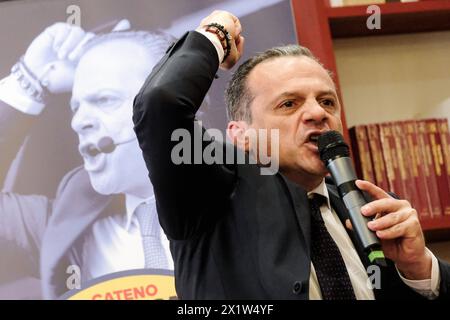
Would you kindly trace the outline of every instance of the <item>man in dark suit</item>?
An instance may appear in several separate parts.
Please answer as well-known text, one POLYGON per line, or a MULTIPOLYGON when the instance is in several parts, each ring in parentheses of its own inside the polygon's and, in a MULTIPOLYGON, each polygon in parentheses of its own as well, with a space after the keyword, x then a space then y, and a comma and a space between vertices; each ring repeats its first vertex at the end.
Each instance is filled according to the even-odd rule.
POLYGON ((131 118, 133 99, 151 69, 170 43, 168 36, 140 31, 118 30, 95 37, 78 27, 59 22, 44 30, 32 43, 21 61, 21 75, 13 74, 0 81, 0 168, 7 169, 27 134, 31 124, 37 121, 48 101, 23 88, 38 89, 46 83, 46 90, 52 94, 71 91, 72 128, 79 138, 79 151, 85 166, 76 168, 64 176, 53 199, 40 195, 26 195, 10 192, 0 192, 0 250, 3 258, 0 264, 0 296, 7 298, 56 298, 72 289, 78 289, 92 280, 113 273, 135 269, 154 268, 172 270, 168 242, 158 224, 154 206, 153 190, 150 181, 146 178, 147 170, 133 130, 131 118), (107 151, 100 150, 100 141, 107 136, 115 145, 107 151), (153 242, 144 241, 142 225, 151 226, 153 242), (147 212, 148 222, 141 222, 138 212, 147 212), (24 85, 26 80, 31 81, 33 77, 40 77, 39 83, 24 85), (43 291, 29 289, 41 285, 43 291), (24 285, 22 278, 33 280, 24 285), (142 211, 140 207, 151 209, 142 211))
MULTIPOLYGON (((195 115, 215 76, 219 65, 224 69, 232 68, 242 53, 244 41, 239 20, 229 12, 216 11, 203 20, 196 31, 189 32, 170 48, 165 56, 154 69, 135 100, 133 119, 136 132, 154 188, 160 222, 171 243, 178 295, 183 299, 399 299, 449 298, 450 266, 436 258, 426 247, 416 212, 407 201, 395 199, 369 182, 358 181, 357 185, 375 200, 362 209, 362 214, 369 216, 384 213, 367 225, 381 240, 383 250, 388 259, 388 267, 380 268, 372 265, 350 228, 344 227, 348 219, 347 212, 334 186, 325 179, 327 171, 318 155, 317 136, 328 130, 341 130, 340 105, 334 84, 330 76, 305 47, 288 46, 271 49, 244 62, 234 74, 227 90, 228 111, 230 119, 227 129, 228 136, 237 148, 214 141, 216 155, 233 151, 235 155, 244 151, 247 163, 239 164, 222 161, 198 164, 174 161, 174 150, 178 148, 174 133, 182 130, 194 137, 199 135, 195 115), (255 151, 258 143, 277 144, 269 138, 258 140, 248 132, 260 129, 279 130, 279 147, 270 157, 279 164, 280 171, 273 175, 262 175, 260 166, 250 163, 249 158, 261 156, 255 151), (367 286, 370 274, 370 270, 376 270, 377 281, 371 286, 367 286)), ((198 148, 195 144, 184 150, 183 157, 194 158, 198 148)), ((208 136, 206 132, 200 157, 206 149, 208 136)))

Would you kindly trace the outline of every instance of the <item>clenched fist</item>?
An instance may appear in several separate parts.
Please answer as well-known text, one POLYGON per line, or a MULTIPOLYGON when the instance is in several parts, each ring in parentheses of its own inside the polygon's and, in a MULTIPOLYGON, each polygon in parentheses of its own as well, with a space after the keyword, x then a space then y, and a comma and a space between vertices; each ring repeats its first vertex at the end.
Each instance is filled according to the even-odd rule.
POLYGON ((241 35, 242 29, 240 22, 238 18, 232 14, 226 11, 215 11, 201 21, 199 26, 196 30, 205 30, 206 26, 211 23, 217 23, 224 26, 227 31, 232 38, 230 42, 231 47, 229 56, 223 62, 220 67, 227 70, 233 67, 239 59, 243 53, 244 41, 244 37, 241 35))
POLYGON ((79 27, 66 23, 56 23, 46 29, 34 39, 28 48, 24 57, 24 61, 27 66, 51 93, 56 93, 70 91, 72 88, 74 72, 83 45, 95 35, 91 33, 87 33, 79 27))

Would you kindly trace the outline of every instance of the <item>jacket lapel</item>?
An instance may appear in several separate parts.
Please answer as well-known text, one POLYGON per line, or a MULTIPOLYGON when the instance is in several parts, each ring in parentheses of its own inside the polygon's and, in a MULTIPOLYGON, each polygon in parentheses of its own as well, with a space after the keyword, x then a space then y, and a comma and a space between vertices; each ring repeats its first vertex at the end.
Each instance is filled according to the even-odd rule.
POLYGON ((98 217, 107 206, 111 199, 94 191, 90 183, 88 175, 83 169, 77 168, 66 176, 61 184, 56 198, 53 205, 53 212, 43 239, 41 258, 41 269, 44 291, 44 296, 54 298, 56 293, 55 288, 56 282, 59 282, 59 273, 64 272, 68 266, 59 266, 59 265, 70 248, 79 237, 98 217))
POLYGON ((286 185, 290 194, 294 207, 298 224, 299 224, 303 234, 306 249, 309 257, 310 255, 311 231, 311 214, 308 200, 306 191, 298 186, 298 185, 292 182, 281 174, 280 174, 286 185))

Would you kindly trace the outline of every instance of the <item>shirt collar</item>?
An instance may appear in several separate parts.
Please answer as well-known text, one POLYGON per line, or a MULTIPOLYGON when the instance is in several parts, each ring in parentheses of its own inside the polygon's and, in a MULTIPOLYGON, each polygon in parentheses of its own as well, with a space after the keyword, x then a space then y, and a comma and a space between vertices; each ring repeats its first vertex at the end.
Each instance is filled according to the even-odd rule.
POLYGON ((313 194, 319 194, 325 197, 326 199, 326 204, 330 210, 331 208, 328 190, 326 186, 325 179, 323 179, 321 183, 315 188, 306 194, 310 197, 313 194))
POLYGON ((155 196, 153 195, 150 197, 145 199, 131 195, 126 195, 126 215, 124 218, 122 222, 122 226, 127 230, 129 230, 132 221, 133 215, 138 206, 144 203, 150 204, 155 201, 155 196))

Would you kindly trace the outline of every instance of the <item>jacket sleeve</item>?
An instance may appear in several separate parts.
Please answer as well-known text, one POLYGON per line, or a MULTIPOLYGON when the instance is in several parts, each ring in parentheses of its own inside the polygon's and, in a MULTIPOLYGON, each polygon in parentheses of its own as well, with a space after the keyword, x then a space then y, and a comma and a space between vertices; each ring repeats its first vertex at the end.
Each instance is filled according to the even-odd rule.
POLYGON ((439 263, 440 274, 441 278, 439 292, 439 299, 442 300, 450 300, 450 264, 440 259, 438 259, 439 263))
POLYGON ((4 179, 5 179, 11 164, 23 143, 28 132, 34 122, 36 117, 25 114, 17 110, 0 100, 0 180, 3 184, 4 179))
MULTIPOLYGON (((31 275, 38 275, 39 257, 40 246, 43 234, 51 209, 51 201, 44 196, 34 195, 20 195, 13 193, 1 191, 0 196, 0 251, 3 256, 0 270, 7 272, 11 272, 12 261, 17 261, 20 256, 30 260, 35 267, 26 269, 32 269, 31 275)), ((24 141, 25 137, 36 117, 25 114, 15 109, 2 101, 0 101, 0 181, 3 186, 3 184, 11 164, 24 141)), ((6 278, 9 276, 0 274, 0 278, 6 278)), ((22 269, 22 266, 16 266, 15 269, 22 269)))
MULTIPOLYGON (((134 127, 149 173, 156 197, 160 223, 169 238, 176 240, 184 240, 212 228, 221 217, 234 184, 234 170, 219 163, 209 164, 194 164, 195 157, 202 158, 203 150, 207 144, 197 138, 206 132, 195 120, 195 115, 212 83, 219 66, 216 49, 207 38, 196 32, 188 32, 170 48, 166 54, 153 70, 135 99, 133 117, 134 127), (176 165, 172 158, 172 151, 181 141, 172 141, 172 133, 187 133, 190 139, 182 141, 188 143, 189 148, 183 149, 183 155, 187 154, 190 161, 176 165)), ((221 142, 219 148, 224 148, 221 142)))
MULTIPOLYGON (((52 202, 44 196, 34 195, 21 195, 3 192, 0 195, 0 242, 4 245, 10 244, 15 246, 16 250, 9 250, 10 254, 18 254, 16 256, 27 255, 34 265, 38 267, 42 239, 48 220, 51 214, 52 202)), ((11 255, 9 259, 15 259, 11 255)))

